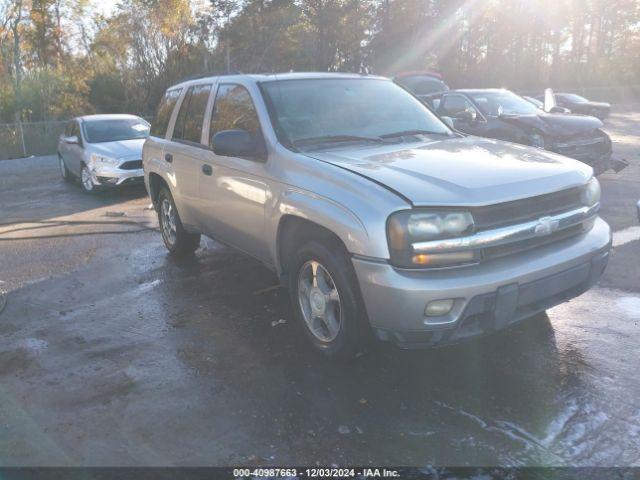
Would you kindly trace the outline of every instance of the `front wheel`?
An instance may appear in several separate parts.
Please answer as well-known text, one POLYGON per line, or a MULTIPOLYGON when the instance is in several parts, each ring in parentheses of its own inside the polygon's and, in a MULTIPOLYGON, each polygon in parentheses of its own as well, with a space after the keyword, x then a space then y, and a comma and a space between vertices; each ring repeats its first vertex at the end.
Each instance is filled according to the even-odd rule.
POLYGON ((87 193, 94 193, 96 189, 92 179, 91 173, 86 165, 83 164, 81 168, 80 177, 82 189, 87 193))
POLYGON ((158 195, 158 216, 162 237, 165 245, 171 254, 176 255, 184 255, 193 253, 199 247, 200 241, 200 234, 192 234, 187 232, 183 226, 171 194, 167 188, 163 188, 158 195))
POLYGON ((298 248, 292 263, 289 276, 289 288, 294 312, 307 336, 316 350, 328 357, 345 359, 352 358, 363 351, 370 336, 370 330, 360 298, 357 280, 348 256, 341 245, 330 245, 312 241, 298 248))

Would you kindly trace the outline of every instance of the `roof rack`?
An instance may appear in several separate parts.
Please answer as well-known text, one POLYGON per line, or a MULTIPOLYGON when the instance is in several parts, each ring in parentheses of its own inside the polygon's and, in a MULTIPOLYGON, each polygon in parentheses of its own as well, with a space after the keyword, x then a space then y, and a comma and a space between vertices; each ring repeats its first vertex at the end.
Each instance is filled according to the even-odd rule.
POLYGON ((204 78, 216 76, 216 77, 220 76, 224 76, 239 75, 243 73, 239 71, 232 71, 228 72, 227 71, 223 72, 205 72, 188 76, 175 83, 182 83, 188 81, 204 78))

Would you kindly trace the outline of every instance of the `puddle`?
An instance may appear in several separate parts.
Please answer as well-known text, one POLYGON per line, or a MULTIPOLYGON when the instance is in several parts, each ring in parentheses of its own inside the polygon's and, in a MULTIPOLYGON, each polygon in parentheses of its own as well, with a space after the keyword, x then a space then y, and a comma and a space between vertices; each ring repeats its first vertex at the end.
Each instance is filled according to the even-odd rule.
POLYGON ((613 247, 617 247, 634 241, 640 240, 640 226, 633 226, 613 233, 613 247))
POLYGON ((634 319, 640 319, 640 297, 626 296, 628 297, 622 297, 616 300, 617 305, 629 318, 634 319))

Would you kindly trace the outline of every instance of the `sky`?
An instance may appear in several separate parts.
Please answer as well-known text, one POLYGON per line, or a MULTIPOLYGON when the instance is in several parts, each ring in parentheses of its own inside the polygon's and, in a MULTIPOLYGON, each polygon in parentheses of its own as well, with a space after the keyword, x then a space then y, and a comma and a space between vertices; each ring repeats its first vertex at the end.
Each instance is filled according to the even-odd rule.
POLYGON ((119 0, 94 0, 93 4, 94 4, 97 9, 106 16, 110 16, 114 11, 117 4, 119 0))

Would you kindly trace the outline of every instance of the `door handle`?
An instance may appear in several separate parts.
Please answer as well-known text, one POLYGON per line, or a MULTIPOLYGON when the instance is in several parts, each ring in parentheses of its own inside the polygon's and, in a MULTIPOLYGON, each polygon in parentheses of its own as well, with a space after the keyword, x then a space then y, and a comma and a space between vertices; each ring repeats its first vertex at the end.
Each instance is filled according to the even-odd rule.
POLYGON ((211 166, 212 165, 204 164, 202 166, 202 170, 203 174, 210 176, 212 175, 213 170, 211 166))
POLYGON ((165 161, 169 163, 172 163, 173 161, 173 155, 169 153, 165 154, 165 161))

